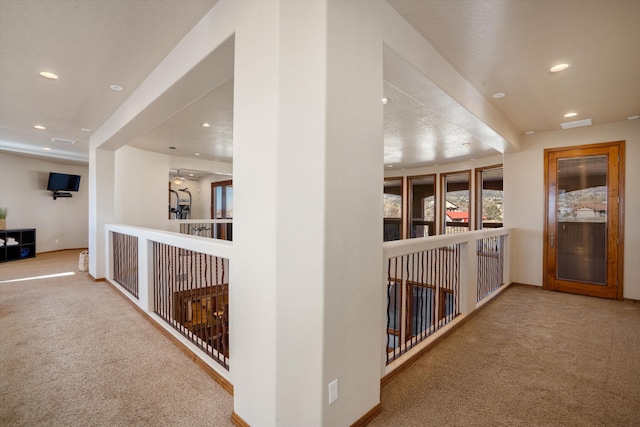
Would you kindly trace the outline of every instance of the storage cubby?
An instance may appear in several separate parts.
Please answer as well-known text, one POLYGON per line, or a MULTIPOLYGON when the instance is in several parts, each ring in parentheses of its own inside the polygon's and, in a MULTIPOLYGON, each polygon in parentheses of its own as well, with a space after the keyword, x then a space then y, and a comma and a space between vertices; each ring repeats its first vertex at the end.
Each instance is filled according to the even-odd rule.
POLYGON ((22 259, 33 258, 36 256, 36 229, 16 229, 14 230, 0 230, 0 262, 4 262, 22 259), (18 243, 10 244, 14 241, 18 243))

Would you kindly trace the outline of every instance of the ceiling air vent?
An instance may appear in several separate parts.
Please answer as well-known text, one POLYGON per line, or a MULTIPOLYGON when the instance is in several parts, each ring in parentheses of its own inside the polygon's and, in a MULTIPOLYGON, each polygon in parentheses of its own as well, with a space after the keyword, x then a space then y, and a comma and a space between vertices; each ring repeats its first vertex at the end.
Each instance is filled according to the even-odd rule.
POLYGON ((588 118, 590 119, 586 119, 568 122, 562 123, 561 124, 562 129, 567 129, 592 125, 592 119, 588 118))
POLYGON ((51 142, 57 142, 67 144, 75 144, 76 142, 76 140, 72 140, 60 138, 55 138, 55 137, 51 139, 51 142))

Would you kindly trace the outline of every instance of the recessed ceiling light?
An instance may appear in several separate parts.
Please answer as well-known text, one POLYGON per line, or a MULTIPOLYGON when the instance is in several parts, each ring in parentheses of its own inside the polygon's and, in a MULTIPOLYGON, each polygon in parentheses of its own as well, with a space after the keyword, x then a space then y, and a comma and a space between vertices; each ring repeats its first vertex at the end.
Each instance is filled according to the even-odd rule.
POLYGON ((556 73, 567 69, 570 65, 571 64, 563 63, 562 64, 558 64, 550 68, 550 72, 556 73))
POLYGON ((461 144, 466 147, 467 147, 471 145, 469 142, 466 142, 461 144))
POLYGON ((563 116, 566 118, 574 117, 578 115, 578 113, 574 112, 569 112, 571 113, 567 113, 563 116))
POLYGON ((123 91, 123 87, 118 85, 113 84, 109 86, 111 87, 110 88, 115 91, 123 91))
POLYGON ((531 131, 526 131, 525 134, 527 135, 531 135, 535 133, 534 131, 530 130, 531 131))
POLYGON ((388 165, 388 168, 392 168, 394 166, 392 165, 388 165))
POLYGON ((81 131, 87 132, 91 132, 91 129, 87 128, 82 128, 81 131))
POLYGON ((195 152, 197 153, 194 153, 195 156, 199 156, 202 154, 195 152))
POLYGON ((389 100, 387 99, 389 98, 384 97, 386 98, 382 98, 382 102, 383 104, 387 104, 389 100))
POLYGON ((497 99, 502 98, 506 96, 505 93, 499 92, 500 93, 495 93, 493 96, 493 98, 497 99))
POLYGON ((48 79, 54 80, 58 79, 58 77, 57 75, 50 72, 43 71, 39 73, 40 75, 41 76, 48 79))
POLYGON ((43 150, 46 151, 52 151, 52 148, 48 147, 43 147, 43 150))
POLYGON ((44 130, 47 128, 43 125, 37 124, 33 126, 36 129, 40 130, 44 130))
POLYGON ((629 120, 635 120, 639 118, 640 118, 640 116, 638 115, 633 115, 626 118, 629 120))
POLYGON ((203 122, 201 126, 207 128, 211 127, 211 125, 209 123, 205 122, 204 124, 203 122))

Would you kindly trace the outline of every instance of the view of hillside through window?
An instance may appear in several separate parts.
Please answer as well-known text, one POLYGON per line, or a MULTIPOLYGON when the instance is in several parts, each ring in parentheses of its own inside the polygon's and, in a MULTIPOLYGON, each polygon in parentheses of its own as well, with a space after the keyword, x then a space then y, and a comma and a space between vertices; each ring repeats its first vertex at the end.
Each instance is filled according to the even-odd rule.
POLYGON ((384 218, 400 218, 402 209, 402 199, 399 195, 384 193, 384 210, 383 214, 384 218))
POLYGON ((607 210, 607 190, 606 186, 600 186, 589 188, 566 192, 561 191, 558 196, 559 200, 558 206, 560 206, 558 214, 559 221, 564 222, 577 221, 600 222, 606 222, 607 210))
POLYGON ((503 222, 503 214, 502 210, 503 202, 503 192, 496 190, 483 190, 482 195, 482 199, 483 207, 482 205, 483 222, 503 222))
POLYGON ((479 222, 483 228, 492 224, 497 224, 494 226, 500 226, 503 221, 503 201, 504 197, 503 190, 503 167, 485 169, 480 171, 478 175, 478 181, 482 184, 481 205, 481 210, 482 220, 479 222))
POLYGON ((557 196, 558 218, 559 222, 606 222, 607 216, 607 180, 606 171, 608 160, 606 156, 592 156, 580 158, 560 159, 558 163, 558 192, 557 196))
POLYGON ((475 169, 475 184, 472 190, 470 181, 471 171, 442 174, 441 189, 444 193, 446 206, 441 208, 435 197, 436 192, 437 174, 408 177, 406 179, 408 202, 406 206, 408 212, 403 212, 403 178, 386 178, 384 184, 383 214, 385 227, 384 234, 385 241, 401 239, 401 229, 404 217, 407 225, 406 238, 415 238, 431 236, 440 233, 457 233, 476 229, 499 227, 503 224, 503 170, 501 165, 475 169), (471 215, 471 196, 476 200, 473 215, 471 215), (435 221, 437 212, 441 212, 439 225, 435 221), (471 224, 473 217, 475 222, 471 224))

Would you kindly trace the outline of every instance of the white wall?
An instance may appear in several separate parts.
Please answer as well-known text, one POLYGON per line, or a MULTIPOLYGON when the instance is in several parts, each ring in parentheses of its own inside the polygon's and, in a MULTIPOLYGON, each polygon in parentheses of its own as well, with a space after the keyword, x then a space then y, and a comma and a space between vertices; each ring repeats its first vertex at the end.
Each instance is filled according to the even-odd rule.
POLYGON ((142 150, 128 146, 124 146, 115 152, 115 219, 116 223, 134 226, 141 226, 150 228, 165 229, 168 216, 167 210, 168 190, 167 176, 169 169, 169 156, 142 150))
MULTIPOLYGON (((231 163, 174 156, 170 157, 170 166, 171 170, 188 170, 207 171, 213 174, 202 177, 199 181, 193 181, 187 180, 184 184, 177 186, 172 183, 171 188, 177 191, 180 188, 189 188, 193 198, 191 215, 191 219, 211 219, 210 209, 211 203, 211 182, 223 181, 232 179, 232 175, 233 166, 231 163)), ((179 193, 182 198, 188 198, 187 193, 179 193)))
POLYGON ((208 175, 200 179, 198 188, 199 192, 199 204, 197 212, 195 210, 193 219, 211 219, 211 184, 215 182, 225 181, 234 179, 232 176, 220 175, 208 175))
POLYGON ((67 249, 84 248, 88 247, 88 167, 69 165, 8 154, 0 153, 0 207, 8 207, 7 229, 26 228, 36 228, 36 249, 38 253, 67 249), (52 191, 46 191, 49 172, 55 172, 81 175, 80 190, 72 193, 72 197, 53 200, 52 191))
POLYGON ((640 182, 640 169, 637 165, 640 161, 640 120, 626 121, 574 129, 540 133, 524 137, 521 152, 505 154, 504 171, 505 199, 505 225, 514 229, 512 235, 512 253, 511 278, 513 282, 542 286, 543 278, 543 235, 545 203, 544 198, 544 149, 559 147, 626 140, 626 180, 624 205, 625 211, 625 233, 624 298, 640 299, 640 265, 637 261, 637 255, 640 251, 640 224, 637 220, 640 216, 640 193, 638 189, 640 182))
MULTIPOLYGON (((115 223, 168 230, 177 230, 176 225, 167 223, 169 194, 168 188, 178 192, 180 199, 188 199, 188 195, 177 190, 188 188, 192 195, 192 219, 210 219, 211 183, 231 179, 231 176, 214 174, 206 176, 197 181, 188 180, 179 186, 169 181, 169 169, 177 169, 174 164, 178 164, 187 169, 208 170, 213 172, 230 173, 232 166, 228 163, 179 158, 143 150, 126 145, 115 151, 115 223)), ((171 195, 171 206, 175 208, 175 195, 171 195)))

